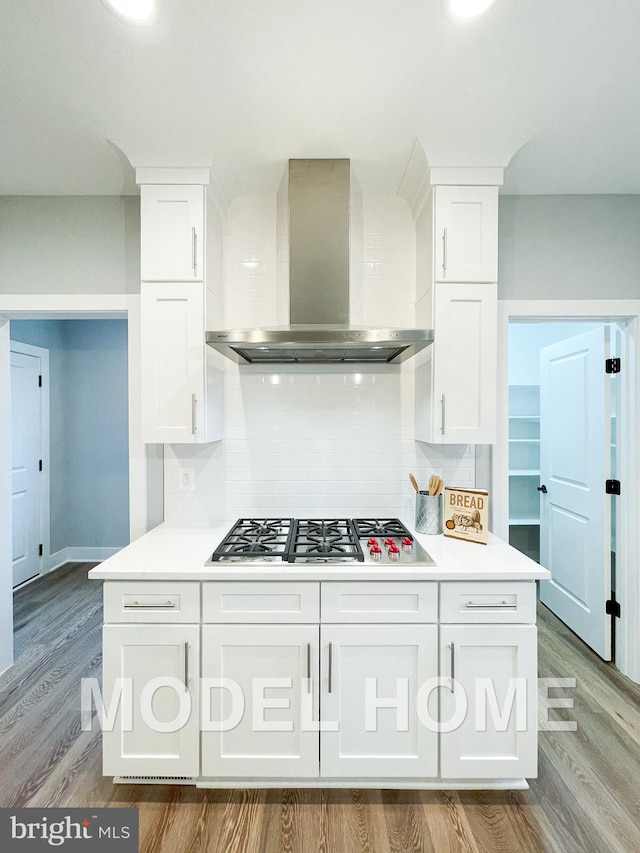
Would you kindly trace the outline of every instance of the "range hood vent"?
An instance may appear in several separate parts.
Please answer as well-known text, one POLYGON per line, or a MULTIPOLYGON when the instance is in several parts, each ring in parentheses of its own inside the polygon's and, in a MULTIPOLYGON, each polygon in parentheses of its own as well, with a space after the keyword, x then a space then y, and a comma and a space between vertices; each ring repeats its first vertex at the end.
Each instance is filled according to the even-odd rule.
POLYGON ((402 362, 433 342, 433 332, 428 330, 362 327, 350 324, 349 295, 350 235, 350 161, 345 159, 333 160, 289 160, 288 180, 289 254, 289 295, 291 325, 249 330, 207 331, 206 344, 241 364, 378 364, 402 362))

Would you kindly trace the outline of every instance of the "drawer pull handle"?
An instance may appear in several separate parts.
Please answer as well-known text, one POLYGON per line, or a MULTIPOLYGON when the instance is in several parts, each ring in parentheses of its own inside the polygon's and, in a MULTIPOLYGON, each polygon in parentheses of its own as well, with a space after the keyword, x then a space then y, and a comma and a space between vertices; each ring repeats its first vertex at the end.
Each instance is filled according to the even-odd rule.
POLYGON ((185 691, 189 692, 188 691, 189 679, 189 643, 185 642, 184 647, 184 681, 185 691))
POLYGON ((470 609, 484 609, 507 608, 515 609, 518 605, 515 603, 510 603, 505 601, 492 603, 476 603, 471 601, 464 604, 465 608, 470 609))
POLYGON ((135 602, 125 604, 123 605, 124 609, 140 608, 145 609, 157 609, 161 608, 166 609, 173 609, 176 607, 176 603, 171 601, 167 601, 166 603, 142 603, 137 601, 133 601, 135 602))
POLYGON ((307 692, 310 693, 311 691, 311 643, 307 643, 306 652, 307 674, 307 692))
POLYGON ((332 645, 331 641, 328 645, 328 651, 329 655, 328 660, 328 693, 332 693, 332 645))

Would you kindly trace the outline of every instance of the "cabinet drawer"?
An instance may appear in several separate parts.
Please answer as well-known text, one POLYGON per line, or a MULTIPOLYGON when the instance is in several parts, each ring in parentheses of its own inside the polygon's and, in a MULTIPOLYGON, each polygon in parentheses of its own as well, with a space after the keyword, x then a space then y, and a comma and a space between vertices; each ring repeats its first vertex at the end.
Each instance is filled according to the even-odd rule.
POLYGON ((104 621, 121 623, 134 622, 161 623, 198 623, 200 619, 200 607, 199 582, 132 581, 118 582, 109 581, 104 584, 104 621))
POLYGON ((437 622, 437 584, 430 582, 323 582, 321 589, 322 623, 370 623, 374 622, 389 623, 437 622))
POLYGON ((526 582, 442 582, 440 592, 440 621, 446 623, 536 623, 536 589, 535 582, 526 582))
POLYGON ((319 618, 319 584, 303 582, 212 582, 203 584, 203 622, 226 623, 310 623, 317 622, 319 618))

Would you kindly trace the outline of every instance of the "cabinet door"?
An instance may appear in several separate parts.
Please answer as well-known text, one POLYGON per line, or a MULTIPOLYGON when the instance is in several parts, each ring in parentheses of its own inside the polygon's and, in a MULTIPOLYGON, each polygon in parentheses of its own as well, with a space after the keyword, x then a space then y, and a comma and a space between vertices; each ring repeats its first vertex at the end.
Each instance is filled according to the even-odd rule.
POLYGON ((292 777, 317 778, 319 773, 318 690, 318 625, 204 625, 202 631, 203 655, 202 677, 202 776, 286 778, 292 777), (225 685, 207 683, 207 679, 226 679, 225 685), (212 731, 212 723, 227 730, 212 731))
POLYGON ((103 774, 110 775, 197 776, 199 771, 199 627, 195 625, 124 625, 106 624, 103 630, 103 698, 105 709, 109 709, 121 685, 123 689, 113 727, 107 723, 103 731, 103 774), (130 725, 127 719, 128 709, 131 709, 130 725))
MULTIPOLYGON (((419 720, 416 702, 420 685, 437 675, 437 625, 369 626, 331 626, 322 628, 321 717, 325 726, 338 723, 338 731, 323 730, 321 742, 321 773, 323 777, 388 778, 392 777, 423 778, 437 776, 437 735, 419 720)), ((434 707, 430 709, 431 719, 438 718, 434 707)))
POLYGON ((441 626, 441 675, 452 683, 441 690, 441 723, 451 723, 452 730, 441 734, 441 774, 442 778, 479 779, 535 777, 537 773, 537 637, 535 625, 486 625, 478 626, 441 626))
POLYGON ((141 292, 141 345, 142 427, 143 441, 150 443, 195 443, 203 440, 204 412, 204 306, 203 285, 199 283, 160 283, 154 284, 143 282, 141 292))
POLYGON ((142 185, 141 190, 141 277, 143 281, 183 281, 204 280, 204 188, 200 185, 142 185))
POLYGON ((435 288, 435 340, 425 361, 416 368, 416 439, 436 443, 491 443, 495 441, 496 419, 497 352, 497 284, 460 285, 439 285, 435 288))
POLYGON ((436 186, 435 191, 434 275, 436 281, 459 282, 497 282, 498 210, 498 186, 436 186))

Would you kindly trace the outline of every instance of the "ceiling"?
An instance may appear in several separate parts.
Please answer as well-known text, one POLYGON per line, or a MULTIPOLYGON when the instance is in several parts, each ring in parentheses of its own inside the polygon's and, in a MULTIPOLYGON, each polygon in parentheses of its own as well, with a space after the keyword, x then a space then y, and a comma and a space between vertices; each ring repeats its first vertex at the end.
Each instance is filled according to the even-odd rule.
POLYGON ((150 27, 127 25, 108 11, 100 0, 0 0, 0 194, 135 194, 133 165, 212 166, 215 175, 228 201, 237 195, 276 190, 288 157, 350 157, 365 192, 396 193, 415 141, 419 140, 432 166, 506 165, 506 193, 640 193, 640 2, 636 0, 499 0, 481 20, 460 25, 443 15, 440 0, 179 0, 164 0, 161 21, 150 27))

